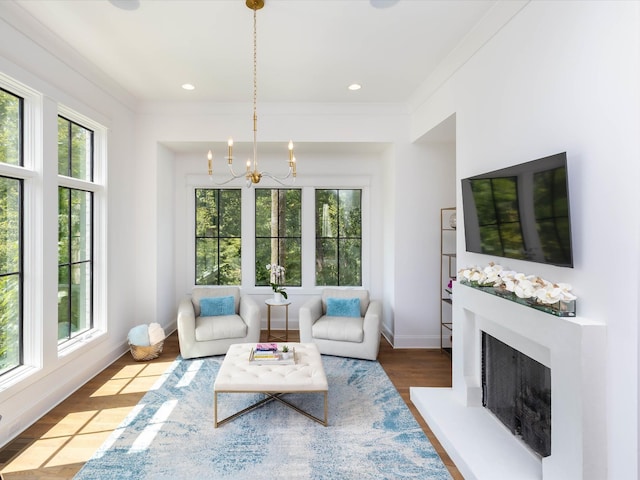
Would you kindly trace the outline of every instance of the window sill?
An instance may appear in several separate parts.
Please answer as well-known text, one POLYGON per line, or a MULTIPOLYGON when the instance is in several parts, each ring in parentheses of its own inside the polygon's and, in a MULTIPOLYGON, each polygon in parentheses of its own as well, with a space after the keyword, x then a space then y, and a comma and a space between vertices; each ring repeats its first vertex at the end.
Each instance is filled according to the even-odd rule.
POLYGON ((21 383, 40 370, 40 368, 30 365, 22 365, 4 374, 0 379, 0 393, 4 392, 21 383))
POLYGON ((82 334, 70 340, 66 341, 58 346, 58 357, 63 358, 82 348, 89 343, 104 335, 105 332, 94 328, 85 332, 82 334))

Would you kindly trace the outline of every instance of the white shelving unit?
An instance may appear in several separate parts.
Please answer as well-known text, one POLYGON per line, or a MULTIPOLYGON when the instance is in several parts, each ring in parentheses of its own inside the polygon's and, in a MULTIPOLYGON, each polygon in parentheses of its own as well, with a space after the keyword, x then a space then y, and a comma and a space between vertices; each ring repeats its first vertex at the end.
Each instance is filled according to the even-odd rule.
POLYGON ((440 273, 440 345, 441 351, 451 355, 452 351, 452 300, 451 290, 448 286, 450 280, 455 280, 457 272, 456 257, 456 207, 441 208, 440 245, 440 254, 441 258, 440 273))

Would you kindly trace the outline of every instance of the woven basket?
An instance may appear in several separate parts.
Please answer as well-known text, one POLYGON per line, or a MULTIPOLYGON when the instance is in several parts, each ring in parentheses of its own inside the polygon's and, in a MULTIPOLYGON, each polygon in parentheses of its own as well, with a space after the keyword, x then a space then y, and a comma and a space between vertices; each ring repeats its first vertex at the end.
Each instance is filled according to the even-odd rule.
POLYGON ((150 346, 140 346, 129 344, 131 353, 134 360, 139 361, 146 361, 154 359, 158 357, 162 351, 164 341, 160 342, 150 346))

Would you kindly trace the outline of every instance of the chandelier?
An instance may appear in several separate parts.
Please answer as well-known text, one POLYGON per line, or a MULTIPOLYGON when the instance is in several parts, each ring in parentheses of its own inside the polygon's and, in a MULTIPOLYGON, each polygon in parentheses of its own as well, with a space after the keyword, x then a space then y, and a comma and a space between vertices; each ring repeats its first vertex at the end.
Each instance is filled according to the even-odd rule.
POLYGON ((291 183, 295 182, 296 172, 296 161, 293 150, 293 142, 289 141, 288 148, 289 152, 288 167, 288 172, 282 176, 277 176, 265 171, 260 171, 258 167, 257 146, 257 56, 257 33, 256 24, 257 10, 264 8, 264 0, 246 0, 247 7, 253 10, 253 159, 248 159, 246 165, 246 171, 243 173, 236 174, 233 168, 233 139, 229 138, 228 143, 228 151, 227 160, 231 178, 219 183, 213 180, 213 154, 210 149, 207 155, 208 167, 208 174, 212 182, 217 185, 224 185, 238 178, 245 177, 248 187, 259 182, 264 177, 272 179, 285 186, 285 180, 291 178, 291 183))

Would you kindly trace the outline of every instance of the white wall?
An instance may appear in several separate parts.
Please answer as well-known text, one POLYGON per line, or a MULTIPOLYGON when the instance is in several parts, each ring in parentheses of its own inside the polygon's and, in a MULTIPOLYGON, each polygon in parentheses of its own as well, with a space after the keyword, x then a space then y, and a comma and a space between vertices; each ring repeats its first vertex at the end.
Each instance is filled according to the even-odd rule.
POLYGON ((38 265, 33 276, 31 271, 25 278, 27 286, 34 282, 39 284, 27 310, 34 313, 24 321, 30 327, 26 338, 30 339, 28 347, 36 350, 32 370, 15 384, 0 391, 0 445, 4 444, 23 430, 119 356, 126 351, 126 334, 135 321, 136 272, 132 267, 136 253, 130 245, 135 232, 131 208, 135 183, 131 167, 135 160, 131 147, 135 133, 134 116, 126 105, 132 99, 118 100, 121 93, 115 89, 107 91, 88 79, 88 72, 80 73, 72 56, 64 62, 30 40, 26 35, 38 35, 9 14, 3 11, 0 20, 0 72, 38 91, 44 96, 42 113, 44 117, 42 137, 38 139, 44 158, 39 164, 35 183, 44 185, 44 194, 36 200, 34 212, 38 219, 36 230, 43 240, 34 246, 31 241, 27 247, 38 265), (57 171, 56 167, 57 109, 60 104, 107 127, 109 164, 106 174, 108 233, 106 241, 107 255, 106 309, 96 316, 106 315, 107 333, 94 338, 65 356, 59 356, 57 349, 57 317, 48 313, 57 309, 57 171), (34 278, 39 272, 43 278, 34 278))
POLYGON ((439 284, 440 254, 440 208, 455 205, 455 159, 454 146, 450 144, 415 144, 397 147, 395 199, 396 212, 394 257, 395 261, 395 311, 394 345, 403 348, 414 348, 423 347, 438 348, 440 344, 439 321, 439 308, 441 286, 439 284))
MULTIPOLYGON (((640 105, 639 43, 640 7, 639 2, 531 2, 470 60, 451 77, 431 99, 415 112, 412 131, 429 130, 438 110, 442 120, 455 110, 457 119, 457 179, 566 150, 568 159, 575 268, 568 269, 511 260, 503 260, 465 252, 462 228, 458 230, 458 267, 475 264, 485 265, 492 260, 518 271, 540 275, 548 280, 570 282, 578 296, 578 315, 607 323, 608 358, 607 371, 608 432, 601 445, 608 451, 609 479, 638 479, 638 272, 639 218, 638 209, 640 105)), ((462 207, 458 193, 458 210, 462 207)))

